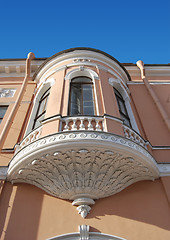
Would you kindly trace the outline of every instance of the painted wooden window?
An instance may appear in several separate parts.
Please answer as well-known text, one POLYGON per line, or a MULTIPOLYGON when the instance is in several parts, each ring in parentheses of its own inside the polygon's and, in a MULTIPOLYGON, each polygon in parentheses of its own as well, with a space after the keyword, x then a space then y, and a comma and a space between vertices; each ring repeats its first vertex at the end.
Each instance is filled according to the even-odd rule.
POLYGON ((40 126, 41 124, 41 122, 44 118, 46 111, 46 107, 48 99, 48 98, 50 91, 50 87, 41 97, 39 101, 38 109, 37 110, 33 125, 32 129, 34 129, 40 126))
POLYGON ((119 92, 114 88, 114 91, 118 106, 120 114, 121 119, 124 121, 124 124, 130 127, 131 127, 130 118, 129 118, 125 103, 124 99, 123 98, 119 92))
POLYGON ((77 78, 73 78, 71 82, 70 95, 69 114, 70 115, 93 115, 95 114, 94 105, 94 101, 93 86, 92 81, 90 78, 86 77, 75 77, 77 78))

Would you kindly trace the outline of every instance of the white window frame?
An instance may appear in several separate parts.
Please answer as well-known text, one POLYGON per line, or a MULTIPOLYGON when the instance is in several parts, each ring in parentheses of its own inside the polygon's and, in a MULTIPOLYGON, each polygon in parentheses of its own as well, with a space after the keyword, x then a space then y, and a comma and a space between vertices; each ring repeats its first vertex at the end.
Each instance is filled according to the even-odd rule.
POLYGON ((110 78, 109 77, 109 81, 108 79, 110 85, 116 89, 121 95, 124 101, 127 111, 132 127, 135 131, 139 133, 139 130, 133 113, 131 108, 130 101, 131 101, 128 93, 129 88, 128 90, 121 84, 121 80, 120 79, 110 78))
POLYGON ((25 136, 30 133, 30 132, 34 130, 35 129, 32 129, 35 117, 36 117, 37 109, 38 111, 39 102, 42 96, 48 89, 49 88, 55 83, 55 79, 51 78, 49 79, 47 79, 42 85, 39 89, 34 99, 33 104, 32 112, 31 112, 29 121, 25 134, 25 136))
MULTIPOLYGON (((81 67, 72 70, 67 73, 65 77, 65 80, 69 80, 70 84, 69 85, 69 95, 70 93, 70 87, 72 79, 76 78, 77 77, 87 77, 91 79, 92 81, 93 86, 94 90, 94 102, 95 106, 94 106, 96 110, 96 115, 99 115, 99 109, 98 105, 96 89, 95 80, 99 80, 99 78, 98 74, 94 71, 90 69, 83 67, 85 66, 79 66, 81 67)), ((68 105, 69 107, 69 103, 68 101, 68 105)))

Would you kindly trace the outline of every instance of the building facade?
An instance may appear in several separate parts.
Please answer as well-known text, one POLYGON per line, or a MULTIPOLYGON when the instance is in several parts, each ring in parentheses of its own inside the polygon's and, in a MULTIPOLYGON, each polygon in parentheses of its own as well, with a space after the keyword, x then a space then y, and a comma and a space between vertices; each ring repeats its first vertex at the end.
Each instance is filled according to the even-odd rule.
POLYGON ((84 240, 106 239, 133 240, 170 240, 170 95, 170 64, 145 64, 141 60, 135 64, 127 63, 123 64, 108 54, 99 50, 88 48, 73 48, 58 53, 46 59, 36 59, 33 53, 29 53, 27 59, 0 59, 0 130, 1 134, 0 151, 0 174, 1 180, 0 203, 0 239, 11 240, 79 239, 84 240))

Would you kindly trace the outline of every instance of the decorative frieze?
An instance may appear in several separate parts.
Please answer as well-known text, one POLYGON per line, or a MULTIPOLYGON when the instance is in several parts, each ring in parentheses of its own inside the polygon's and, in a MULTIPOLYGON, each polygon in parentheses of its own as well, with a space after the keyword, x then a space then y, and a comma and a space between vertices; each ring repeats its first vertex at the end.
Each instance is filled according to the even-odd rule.
POLYGON ((16 89, 10 89, 4 88, 0 88, 0 98, 6 98, 13 97, 16 91, 16 89))

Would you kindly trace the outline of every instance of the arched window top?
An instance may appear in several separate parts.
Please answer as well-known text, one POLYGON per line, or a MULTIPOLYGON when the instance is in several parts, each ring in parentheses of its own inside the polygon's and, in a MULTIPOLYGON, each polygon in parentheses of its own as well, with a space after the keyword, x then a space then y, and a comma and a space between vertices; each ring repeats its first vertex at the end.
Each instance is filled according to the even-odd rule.
POLYGON ((81 77, 76 77, 71 80, 72 83, 92 83, 92 82, 91 78, 83 76, 79 76, 81 77))
POLYGON ((85 77, 90 78, 93 83, 94 81, 94 79, 99 79, 99 78, 98 74, 94 71, 90 69, 83 67, 79 66, 81 67, 74 69, 70 71, 66 74, 65 79, 66 80, 72 81, 72 79, 79 77, 85 77))

